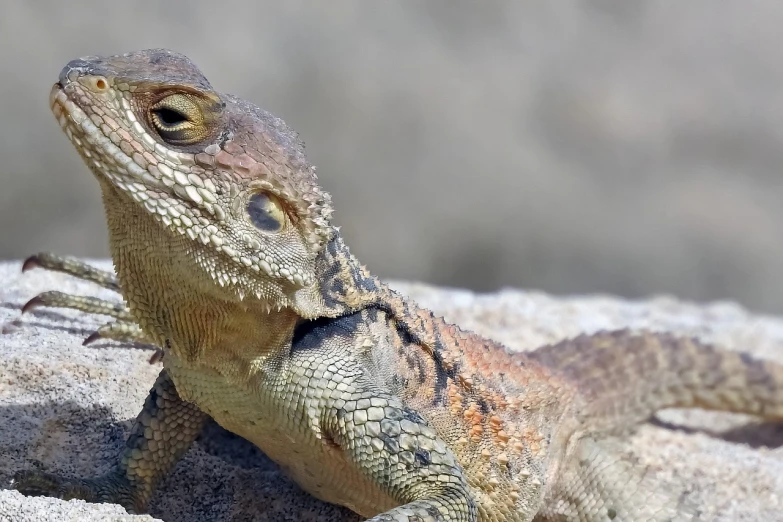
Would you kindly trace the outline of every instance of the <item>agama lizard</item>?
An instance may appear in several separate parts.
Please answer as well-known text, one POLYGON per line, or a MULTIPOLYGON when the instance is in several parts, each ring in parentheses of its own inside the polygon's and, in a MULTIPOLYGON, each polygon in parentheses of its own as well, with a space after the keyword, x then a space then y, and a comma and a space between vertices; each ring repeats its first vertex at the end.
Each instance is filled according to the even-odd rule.
POLYGON ((585 335, 526 354, 509 353, 503 346, 450 324, 389 289, 352 256, 332 222, 330 196, 323 191, 296 135, 278 118, 234 96, 218 93, 188 58, 166 50, 148 50, 105 58, 89 57, 67 63, 51 92, 50 105, 62 128, 102 187, 116 277, 75 261, 44 254, 27 262, 70 273, 119 291, 128 306, 51 292, 35 297, 30 306, 64 306, 113 316, 115 321, 95 334, 107 338, 144 339, 162 348, 163 369, 133 427, 117 470, 100 478, 62 478, 34 470, 18 473, 14 485, 22 492, 118 503, 135 512, 143 511, 157 483, 184 454, 208 418, 257 445, 306 491, 321 499, 347 507, 374 522, 629 521, 687 521, 699 517, 676 494, 658 490, 653 478, 615 453, 611 437, 666 407, 694 407, 750 413, 772 420, 783 419, 783 366, 673 335, 619 331, 585 335))

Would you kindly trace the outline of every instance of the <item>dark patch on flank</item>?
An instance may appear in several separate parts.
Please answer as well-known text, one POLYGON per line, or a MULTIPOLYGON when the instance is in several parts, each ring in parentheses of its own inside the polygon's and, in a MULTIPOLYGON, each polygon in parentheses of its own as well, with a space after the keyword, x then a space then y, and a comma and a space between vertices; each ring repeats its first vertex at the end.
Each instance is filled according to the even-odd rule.
POLYGON ((405 407, 402 411, 404 420, 405 419, 416 424, 422 425, 426 425, 426 420, 415 410, 405 407))
POLYGON ((393 438, 385 433, 381 432, 379 438, 383 441, 387 451, 392 454, 398 453, 400 449, 399 444, 396 439, 393 438))
MULTIPOLYGON (((154 412, 158 411, 157 400, 159 397, 159 393, 157 392, 158 386, 153 386, 145 400, 144 407, 143 409, 149 412, 150 411, 154 412)), ((126 442, 126 445, 130 443, 134 440, 134 437, 129 437, 126 442)))
POLYGON ((430 464, 431 460, 429 452, 426 450, 419 448, 414 452, 414 457, 418 464, 422 466, 426 466, 430 464))
POLYGON ((353 337, 362 321, 361 313, 358 312, 335 318, 321 318, 302 321, 295 327, 292 339, 292 350, 301 350, 312 349, 320 347, 327 339, 335 337, 349 338, 353 337))
POLYGON ((449 367, 444 364, 441 354, 435 351, 434 356, 435 361, 436 377, 434 391, 434 404, 439 405, 445 404, 445 394, 449 380, 455 380, 459 372, 460 366, 457 362, 449 367))
POLYGON ((446 370, 439 365, 435 365, 436 377, 434 391, 434 404, 439 405, 443 405, 445 402, 445 392, 448 385, 448 376, 446 370))
MULTIPOLYGON (((405 316, 401 317, 395 312, 394 305, 382 295, 377 297, 372 306, 385 313, 387 317, 387 325, 392 329, 396 330, 403 344, 412 345, 424 345, 425 343, 414 330, 415 326, 411 324, 407 321, 405 316)), ((436 348, 440 349, 440 342, 436 348)))
POLYGON ((387 322, 392 328, 396 329, 400 338, 401 342, 405 345, 415 345, 419 344, 419 339, 415 337, 413 333, 410 329, 405 327, 398 322, 392 315, 391 310, 384 310, 387 314, 387 322))
POLYGON ((331 433, 324 431, 322 434, 322 442, 327 446, 338 451, 340 448, 339 444, 335 440, 331 433))
POLYGON ((415 351, 408 350, 404 353, 405 360, 409 369, 416 374, 416 383, 422 384, 426 382, 427 374, 425 365, 421 358, 421 354, 415 351))
POLYGON ((741 360, 744 365, 748 366, 752 365, 758 361, 750 354, 746 352, 740 352, 739 356, 741 360))
POLYGON ((337 277, 332 277, 332 285, 331 290, 334 295, 345 296, 345 290, 344 283, 341 278, 337 277))

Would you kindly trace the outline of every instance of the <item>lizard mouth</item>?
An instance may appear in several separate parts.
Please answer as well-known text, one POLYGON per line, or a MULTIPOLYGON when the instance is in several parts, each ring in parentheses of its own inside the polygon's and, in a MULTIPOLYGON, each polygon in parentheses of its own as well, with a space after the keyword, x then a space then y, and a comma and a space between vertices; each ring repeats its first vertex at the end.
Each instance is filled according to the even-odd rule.
POLYGON ((63 129, 64 131, 71 124, 75 124, 79 125, 81 118, 72 119, 74 113, 77 109, 85 119, 87 115, 82 112, 76 104, 69 100, 61 84, 57 82, 51 88, 49 96, 49 104, 52 111, 63 129))
MULTIPOLYGON (((215 231, 205 231, 206 225, 195 222, 202 212, 215 211, 204 207, 212 204, 193 187, 178 182, 187 178, 170 167, 156 163, 157 159, 147 150, 140 148, 142 137, 132 135, 133 129, 124 129, 117 125, 110 127, 106 122, 106 115, 95 114, 89 108, 85 110, 75 101, 90 95, 69 81, 64 86, 62 80, 52 86, 49 97, 50 107, 61 128, 96 178, 107 181, 136 203, 143 206, 166 227, 188 236, 193 240, 200 238, 205 245, 211 241, 211 236, 205 232, 219 234, 215 231), (121 133, 126 143, 122 144, 114 141, 121 133), (150 171, 153 166, 155 175, 150 171), (92 120, 97 115, 98 121, 92 120)), ((139 125, 138 132, 143 132, 139 125)))
MULTIPOLYGON (((140 155, 146 151, 132 147, 123 147, 115 140, 121 133, 128 142, 142 140, 132 136, 129 130, 121 129, 117 124, 107 125, 106 115, 97 114, 98 121, 92 120, 96 115, 92 111, 83 109, 75 100, 83 99, 84 94, 81 89, 74 89, 70 82, 65 85, 60 81, 52 86, 49 97, 50 108, 62 129, 96 177, 105 178, 127 194, 138 203, 153 207, 151 212, 155 213, 155 205, 148 202, 153 197, 164 197, 176 191, 176 181, 173 177, 173 169, 164 170, 160 165, 155 171, 158 176, 154 176, 148 171, 149 163, 140 155), (172 172, 172 179, 170 183, 166 183, 161 173, 167 173, 172 172)), ((200 201, 195 197, 191 197, 187 202, 197 206, 200 201)))
POLYGON ((214 227, 209 228, 198 219, 205 213, 214 213, 214 197, 203 188, 193 187, 185 174, 164 163, 165 159, 157 158, 147 149, 141 147, 142 137, 133 133, 143 134, 143 128, 136 122, 137 129, 121 128, 118 124, 111 127, 106 123, 106 114, 94 113, 87 102, 85 111, 75 100, 84 99, 89 93, 68 81, 64 86, 62 80, 52 86, 49 98, 51 110, 63 130, 95 177, 109 182, 138 204, 143 206, 165 226, 188 236, 193 240, 200 238, 205 245, 213 241, 210 236, 222 234, 214 227), (115 141, 120 136, 126 143, 115 141))
POLYGON ((59 81, 52 86, 49 96, 50 108, 62 129, 86 161, 90 165, 90 159, 94 156, 88 149, 105 149, 105 142, 109 141, 100 128, 93 123, 87 113, 83 110, 73 101, 69 97, 64 86, 59 81))
POLYGON ((62 91, 62 85, 58 82, 56 82, 52 87, 50 91, 49 98, 49 102, 50 108, 53 108, 53 106, 56 101, 57 94, 61 89, 62 91))
MULTIPOLYGON (((116 178, 110 180, 114 182, 121 181, 118 176, 113 176, 111 170, 103 168, 102 160, 112 144, 109 139, 82 108, 69 97, 66 87, 60 81, 52 86, 49 96, 50 109, 57 120, 61 128, 90 169, 97 177, 116 178)), ((115 153, 114 162, 120 160, 115 153)), ((117 152, 124 156, 118 148, 117 152)))
MULTIPOLYGON (((86 118, 88 116, 78 106, 78 105, 69 99, 64 87, 59 81, 53 84, 49 94, 49 104, 52 111, 59 120, 61 116, 72 117, 77 111, 86 118)), ((80 121, 79 117, 72 123, 79 125, 80 121)), ((62 127, 69 122, 65 122, 60 122, 62 127)))

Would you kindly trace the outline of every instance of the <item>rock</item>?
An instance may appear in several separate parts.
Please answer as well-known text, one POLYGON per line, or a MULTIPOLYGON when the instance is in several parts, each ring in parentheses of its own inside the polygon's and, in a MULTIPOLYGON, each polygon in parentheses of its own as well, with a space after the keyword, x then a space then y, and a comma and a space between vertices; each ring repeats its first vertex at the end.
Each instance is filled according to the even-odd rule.
MULTIPOLYGON (((50 289, 109 297, 117 296, 62 275, 38 270, 21 275, 20 263, 0 263, 0 415, 0 483, 8 485, 14 471, 38 465, 50 471, 87 477, 105 473, 115 464, 127 432, 161 366, 149 364, 152 347, 103 341, 83 348, 81 341, 101 324, 100 319, 69 311, 40 309, 22 316, 19 307, 39 292, 50 289)), ((783 319, 754 315, 731 303, 716 303, 700 306, 662 297, 635 302, 600 296, 559 298, 533 292, 510 290, 484 295, 417 284, 398 283, 394 286, 452 321, 503 342, 513 350, 527 350, 585 332, 626 327, 671 331, 783 362, 783 319)), ((27 498, 12 490, 0 490, 0 521, 48 520, 102 520, 188 522, 206 520, 309 521, 362 520, 349 512, 312 498, 280 474, 276 466, 250 444, 212 424, 167 479, 161 483, 150 506, 151 516, 128 516, 119 506, 41 498, 27 498)), ((704 520, 760 522, 779 519, 783 504, 783 426, 763 425, 750 417, 697 411, 672 410, 660 413, 655 422, 643 425, 628 439, 627 452, 657 475, 663 487, 682 492, 702 509, 704 520)))

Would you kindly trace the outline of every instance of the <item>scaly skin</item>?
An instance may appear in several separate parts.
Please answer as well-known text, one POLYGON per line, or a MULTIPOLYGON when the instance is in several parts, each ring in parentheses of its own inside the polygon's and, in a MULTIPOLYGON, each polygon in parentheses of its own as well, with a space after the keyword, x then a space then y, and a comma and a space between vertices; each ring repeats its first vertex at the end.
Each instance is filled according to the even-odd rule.
POLYGON ((101 185, 118 281, 74 261, 40 254, 27 263, 70 273, 120 290, 128 309, 63 295, 40 295, 31 305, 67 306, 112 315, 118 322, 105 331, 151 341, 163 349, 163 369, 133 429, 116 472, 97 479, 64 479, 36 472, 20 473, 16 485, 21 491, 118 503, 142 512, 156 484, 186 450, 208 417, 259 446, 303 488, 320 499, 346 506, 373 521, 686 521, 698 516, 671 494, 657 490, 650 476, 617 456, 609 437, 669 406, 696 407, 752 413, 770 419, 783 418, 783 367, 666 334, 600 333, 545 347, 526 355, 508 353, 502 346, 453 326, 388 289, 351 255, 331 221, 330 197, 323 192, 296 136, 279 119, 233 96, 217 93, 188 58, 165 50, 152 50, 105 58, 86 58, 68 63, 52 91, 51 104, 57 119, 101 185))

